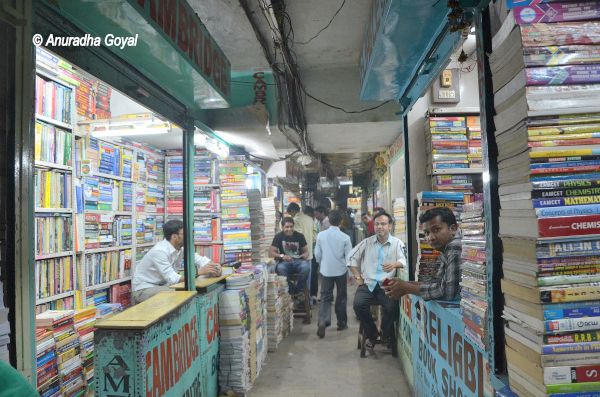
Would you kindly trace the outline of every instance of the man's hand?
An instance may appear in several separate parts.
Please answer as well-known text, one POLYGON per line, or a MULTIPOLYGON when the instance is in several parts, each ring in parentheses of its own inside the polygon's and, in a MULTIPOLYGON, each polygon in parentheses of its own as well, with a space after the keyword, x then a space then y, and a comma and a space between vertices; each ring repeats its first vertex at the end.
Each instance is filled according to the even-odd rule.
POLYGON ((293 259, 290 255, 286 255, 284 254, 282 258, 283 261, 288 262, 293 260, 293 259))
POLYGON ((404 295, 410 292, 407 289, 404 281, 397 279, 391 279, 387 285, 383 287, 386 294, 390 299, 400 299, 404 295))
POLYGON ((391 272, 396 269, 401 268, 402 268, 402 264, 398 262, 395 262, 391 263, 387 263, 383 264, 383 268, 384 272, 388 273, 391 272))
POLYGON ((221 275, 222 270, 220 265, 216 263, 210 263, 204 266, 199 269, 198 275, 203 275, 211 277, 217 277, 221 275))

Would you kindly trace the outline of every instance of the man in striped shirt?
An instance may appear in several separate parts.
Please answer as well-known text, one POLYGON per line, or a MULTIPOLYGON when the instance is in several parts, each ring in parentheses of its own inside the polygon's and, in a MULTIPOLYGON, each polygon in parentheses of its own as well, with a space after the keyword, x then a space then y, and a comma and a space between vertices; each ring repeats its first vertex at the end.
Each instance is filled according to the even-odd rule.
POLYGON ((393 335, 393 325, 398 312, 398 302, 392 300, 385 295, 383 288, 384 281, 391 279, 399 268, 406 266, 406 260, 405 247, 402 241, 390 234, 393 224, 393 217, 384 211, 375 214, 373 219, 376 234, 363 240, 352 251, 347 265, 350 269, 358 283, 353 305, 356 315, 363 325, 367 340, 366 344, 368 348, 372 348, 377 338, 377 330, 370 309, 370 305, 381 305, 383 310, 382 327, 382 337, 389 340, 393 335))
POLYGON ((458 233, 458 227, 456 219, 452 211, 446 207, 437 207, 429 210, 420 216, 419 222, 423 225, 426 241, 435 249, 442 253, 437 259, 438 269, 432 281, 427 283, 419 282, 411 282, 394 279, 384 288, 387 296, 393 299, 397 299, 406 294, 418 295, 425 300, 453 300, 459 297, 460 291, 459 283, 461 276, 460 270, 462 245, 458 233))

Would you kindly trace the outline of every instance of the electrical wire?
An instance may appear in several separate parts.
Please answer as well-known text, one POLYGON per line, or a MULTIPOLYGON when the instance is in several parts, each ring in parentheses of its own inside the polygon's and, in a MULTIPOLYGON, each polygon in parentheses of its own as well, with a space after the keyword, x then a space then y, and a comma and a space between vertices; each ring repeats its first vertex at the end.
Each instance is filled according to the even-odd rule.
POLYGON ((359 110, 354 110, 350 111, 343 108, 342 107, 330 104, 320 99, 315 97, 306 91, 307 90, 303 87, 305 95, 322 104, 331 108, 339 110, 345 112, 343 113, 352 114, 363 113, 369 111, 374 110, 383 106, 393 101, 389 100, 388 100, 378 105, 372 107, 359 110))
MULTIPOLYGON (((336 16, 337 16, 344 6, 347 0, 343 0, 341 4, 337 10, 326 25, 322 28, 312 37, 308 40, 303 42, 296 42, 295 44, 305 45, 310 43, 311 41, 317 37, 325 30, 331 25, 336 16)), ((290 24, 291 26, 291 22, 290 20, 290 24)))

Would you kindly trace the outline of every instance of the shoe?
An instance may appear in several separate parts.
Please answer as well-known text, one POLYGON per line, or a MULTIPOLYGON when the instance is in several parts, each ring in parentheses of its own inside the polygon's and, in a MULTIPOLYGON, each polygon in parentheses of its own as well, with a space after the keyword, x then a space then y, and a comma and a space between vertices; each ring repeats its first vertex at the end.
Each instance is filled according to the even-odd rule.
POLYGON ((348 326, 346 325, 338 325, 337 327, 337 331, 340 331, 348 329, 348 326))
POLYGON ((370 339, 366 339, 365 342, 365 348, 370 351, 373 351, 374 349, 375 343, 370 339))
POLYGON ((325 330, 326 328, 324 324, 319 324, 317 332, 318 337, 320 338, 324 338, 325 334, 325 330))
POLYGON ((311 306, 317 305, 317 297, 315 296, 311 296, 310 301, 311 306))

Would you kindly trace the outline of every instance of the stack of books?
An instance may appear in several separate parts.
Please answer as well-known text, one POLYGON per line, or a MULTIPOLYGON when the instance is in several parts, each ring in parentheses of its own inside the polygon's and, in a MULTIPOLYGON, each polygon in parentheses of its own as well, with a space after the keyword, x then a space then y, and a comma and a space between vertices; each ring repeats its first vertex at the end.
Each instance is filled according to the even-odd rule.
POLYGON ((466 120, 468 143, 468 152, 469 168, 482 168, 482 158, 481 135, 481 131, 480 116, 467 116, 466 120))
POLYGON ((56 346, 52 331, 44 328, 36 328, 36 368, 37 390, 41 396, 57 396, 60 391, 60 381, 58 375, 58 366, 55 346, 56 346))
POLYGON ((94 379, 94 367, 93 363, 94 359, 94 327, 96 320, 96 307, 89 307, 81 310, 76 310, 74 316, 74 326, 80 341, 80 353, 83 369, 83 376, 87 389, 90 390, 94 379))
POLYGON ((416 225, 418 245, 418 251, 416 275, 418 281, 427 283, 431 281, 438 269, 436 262, 440 252, 434 249, 426 241, 422 226, 419 221, 419 217, 428 210, 435 207, 448 207, 453 211, 458 221, 460 220, 460 214, 463 208, 464 198, 464 193, 444 192, 421 192, 417 194, 418 202, 417 225, 416 225))
POLYGON ((264 215, 264 222, 265 226, 264 231, 264 235, 261 241, 261 255, 263 260, 267 260, 268 256, 268 253, 274 237, 278 229, 275 202, 273 197, 262 198, 262 207, 264 215))
MULTIPOLYGON (((245 395, 251 389, 250 348, 250 327, 248 294, 245 289, 241 288, 230 289, 228 286, 219 296, 219 326, 220 330, 219 363, 219 386, 222 393, 232 392, 238 395, 245 395)), ((243 285, 249 286, 249 282, 246 281, 243 285)))
POLYGON ((404 197, 399 197, 393 200, 394 231, 394 236, 406 243, 406 203, 404 197))
POLYGON ((505 299, 504 309, 507 364, 511 389, 520 395, 595 395, 600 388, 600 343, 599 339, 600 323, 600 236, 600 140, 596 137, 600 127, 600 115, 596 114, 600 105, 600 65, 596 43, 600 42, 600 4, 596 1, 574 1, 512 8, 492 40, 491 68, 494 88, 495 118, 499 165, 499 189, 501 209, 499 225, 504 251, 502 289, 505 299))
POLYGON ((468 143, 466 120, 464 116, 430 116, 426 122, 426 140, 430 149, 428 152, 428 172, 433 174, 435 170, 448 169, 464 169, 469 168, 468 153, 469 141, 468 143))
POLYGON ((465 327, 465 334, 469 339, 483 350, 487 350, 487 287, 486 254, 485 224, 483 216, 483 195, 477 194, 474 202, 463 205, 461 216, 460 228, 462 233, 462 248, 461 287, 461 310, 465 327))
POLYGON ((257 189, 252 189, 248 191, 248 196, 250 211, 251 234, 252 242, 252 259, 253 263, 258 263, 262 260, 261 247, 261 242, 264 236, 265 226, 265 218, 262 207, 262 201, 260 191, 257 189))
POLYGON ((276 351, 280 342, 290 333, 289 326, 292 307, 290 306, 291 298, 288 292, 288 287, 287 278, 273 273, 268 275, 267 294, 267 325, 268 351, 276 351))
POLYGON ((221 203, 222 213, 222 228, 224 248, 226 262, 239 261, 246 265, 252 265, 252 242, 249 205, 248 201, 246 183, 246 168, 244 156, 230 156, 229 160, 220 162, 221 203))

